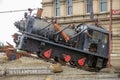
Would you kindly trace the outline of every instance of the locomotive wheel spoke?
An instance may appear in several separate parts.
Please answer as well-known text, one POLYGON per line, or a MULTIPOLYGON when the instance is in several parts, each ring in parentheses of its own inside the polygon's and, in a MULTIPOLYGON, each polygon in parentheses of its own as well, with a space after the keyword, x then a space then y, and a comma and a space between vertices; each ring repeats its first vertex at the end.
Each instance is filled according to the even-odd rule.
POLYGON ((102 69, 99 68, 95 68, 94 72, 95 71, 98 72, 102 69))
POLYGON ((70 67, 75 67, 76 65, 74 61, 71 61, 68 63, 72 66, 70 67))
POLYGON ((58 57, 58 62, 63 65, 66 65, 66 63, 63 59, 59 58, 58 57))
POLYGON ((81 69, 88 70, 89 68, 87 64, 86 64, 80 68, 83 68, 81 69))
POLYGON ((57 57, 55 57, 54 60, 55 62, 59 62, 57 57))
POLYGON ((77 68, 81 68, 81 66, 77 63, 79 62, 75 61, 75 65, 77 68))
POLYGON ((43 54, 42 52, 41 57, 44 59, 46 59, 43 54))
POLYGON ((50 53, 51 55, 51 50, 49 49, 44 49, 43 52, 42 50, 40 54, 38 54, 38 58, 39 57, 43 59, 48 62, 50 60, 51 56, 50 53))
POLYGON ((38 54, 37 52, 37 56, 40 58, 42 58, 40 51, 38 54))

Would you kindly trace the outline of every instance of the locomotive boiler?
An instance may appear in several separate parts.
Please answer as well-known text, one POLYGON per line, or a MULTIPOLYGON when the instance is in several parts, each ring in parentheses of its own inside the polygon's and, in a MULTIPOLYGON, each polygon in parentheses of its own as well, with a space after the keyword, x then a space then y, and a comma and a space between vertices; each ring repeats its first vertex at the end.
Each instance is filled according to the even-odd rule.
POLYGON ((79 67, 83 68, 99 70, 103 68, 107 67, 108 57, 108 34, 109 34, 107 30, 100 28, 96 26, 84 24, 81 24, 75 27, 74 27, 70 25, 66 26, 59 26, 55 19, 47 20, 37 15, 36 16, 32 16, 28 15, 24 20, 21 20, 14 23, 14 24, 21 34, 18 34, 14 41, 16 44, 16 48, 30 52, 39 56, 37 57, 48 59, 53 59, 54 61, 62 63, 62 62, 70 64, 70 65, 79 67), (91 36, 92 37, 87 36, 86 33, 87 31, 91 36), (80 28, 83 27, 84 29, 80 28))

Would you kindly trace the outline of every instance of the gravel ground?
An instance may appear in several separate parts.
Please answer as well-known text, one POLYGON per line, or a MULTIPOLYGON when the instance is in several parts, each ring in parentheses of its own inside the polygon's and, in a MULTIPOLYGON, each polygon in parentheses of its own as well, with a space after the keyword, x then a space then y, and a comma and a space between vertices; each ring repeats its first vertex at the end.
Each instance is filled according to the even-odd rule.
POLYGON ((120 78, 118 78, 118 74, 113 73, 114 69, 110 70, 112 69, 107 69, 100 72, 90 72, 75 68, 70 67, 68 66, 64 66, 60 67, 61 69, 62 67, 63 71, 59 73, 53 73, 50 67, 52 65, 54 65, 52 63, 37 59, 28 57, 22 57, 19 59, 11 61, 8 61, 6 56, 4 54, 0 54, 0 80, 120 80, 120 78), (16 70, 17 72, 18 70, 17 75, 15 75, 16 73, 15 74, 16 70), (18 73, 22 73, 22 75, 19 75, 18 73), (27 72, 25 75, 26 70, 27 72), (10 72, 11 71, 13 72, 10 72))

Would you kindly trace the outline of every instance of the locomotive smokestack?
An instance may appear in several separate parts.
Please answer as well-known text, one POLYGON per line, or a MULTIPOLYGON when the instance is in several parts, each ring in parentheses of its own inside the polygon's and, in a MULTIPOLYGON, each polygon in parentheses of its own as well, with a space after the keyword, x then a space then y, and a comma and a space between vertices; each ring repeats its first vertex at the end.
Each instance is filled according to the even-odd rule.
POLYGON ((58 24, 54 22, 52 22, 54 26, 57 31, 61 31, 62 32, 60 32, 62 36, 63 36, 67 43, 70 39, 70 37, 63 31, 60 30, 62 30, 58 24))
POLYGON ((39 8, 37 12, 37 13, 36 17, 40 17, 41 18, 42 13, 43 9, 41 8, 39 8))

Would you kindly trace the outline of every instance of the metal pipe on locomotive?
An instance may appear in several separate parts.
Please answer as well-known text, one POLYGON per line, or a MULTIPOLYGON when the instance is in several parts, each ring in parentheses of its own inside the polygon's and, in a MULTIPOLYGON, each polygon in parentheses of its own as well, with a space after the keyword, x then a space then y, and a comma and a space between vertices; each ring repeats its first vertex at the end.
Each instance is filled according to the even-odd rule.
POLYGON ((27 52, 37 53, 38 56, 47 59, 54 59, 54 61, 61 62, 69 63, 71 65, 84 68, 87 66, 87 68, 91 69, 99 70, 103 68, 107 67, 108 57, 108 31, 104 29, 102 29, 98 27, 93 25, 81 24, 73 28, 73 27, 69 25, 64 27, 58 25, 55 19, 51 19, 51 21, 49 21, 43 18, 41 18, 42 9, 39 9, 36 16, 27 15, 25 16, 25 20, 21 20, 14 23, 14 24, 21 34, 18 35, 14 40, 16 44, 16 47, 19 49, 29 51, 27 52), (90 38, 86 35, 85 34, 86 30, 92 37, 93 38, 90 38), (82 30, 81 31, 81 27, 86 28, 82 30))

